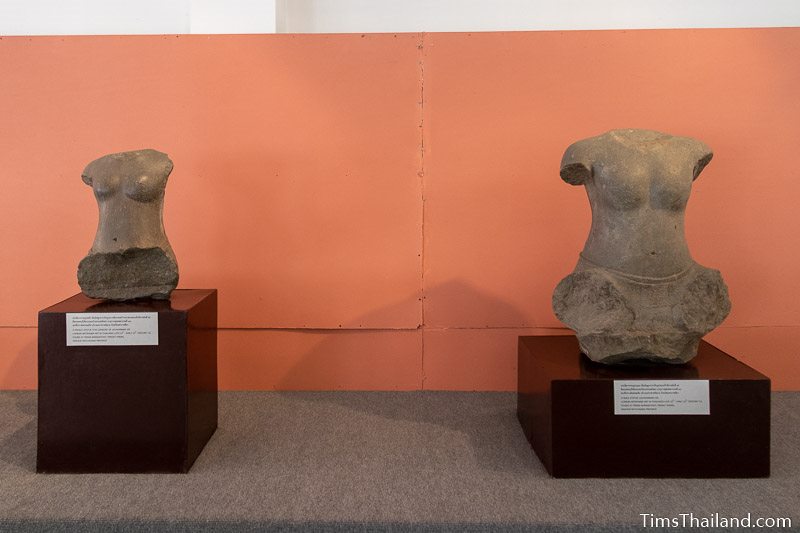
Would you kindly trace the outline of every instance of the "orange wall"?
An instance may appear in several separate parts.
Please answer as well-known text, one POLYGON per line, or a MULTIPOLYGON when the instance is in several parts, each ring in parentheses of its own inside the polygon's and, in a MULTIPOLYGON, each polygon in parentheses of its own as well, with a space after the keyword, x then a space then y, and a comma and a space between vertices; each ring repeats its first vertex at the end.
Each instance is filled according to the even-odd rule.
POLYGON ((800 145, 800 29, 749 29, 349 35, 47 37, 0 38, 0 167, 4 176, 0 201, 0 388, 33 388, 36 384, 36 311, 77 292, 76 266, 91 244, 97 221, 96 201, 79 176, 86 162, 106 153, 148 147, 168 152, 176 164, 166 194, 165 226, 181 267, 181 287, 217 287, 220 291, 220 378, 222 389, 419 389, 514 390, 516 381, 516 335, 564 332, 549 308, 551 289, 574 265, 588 230, 590 214, 584 192, 560 182, 558 167, 564 148, 575 140, 620 127, 642 127, 698 137, 714 148, 716 157, 696 183, 687 213, 687 238, 698 262, 721 269, 730 287, 734 312, 708 339, 773 378, 774 388, 800 390, 800 257, 796 201, 800 188, 793 156, 800 145))

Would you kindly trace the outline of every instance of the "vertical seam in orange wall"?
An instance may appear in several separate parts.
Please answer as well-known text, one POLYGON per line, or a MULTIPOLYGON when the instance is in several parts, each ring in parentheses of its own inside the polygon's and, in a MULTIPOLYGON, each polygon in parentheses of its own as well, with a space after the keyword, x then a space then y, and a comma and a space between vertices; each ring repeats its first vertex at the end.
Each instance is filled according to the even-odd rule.
POLYGON ((425 32, 421 32, 418 45, 419 85, 420 96, 419 103, 420 155, 420 163, 418 175, 420 184, 421 206, 421 241, 420 254, 421 276, 420 283, 421 327, 421 374, 420 390, 425 390, 425 301, 426 295, 425 288, 425 212, 426 208, 425 187, 425 139, 424 106, 425 102, 424 83, 424 72, 425 32))

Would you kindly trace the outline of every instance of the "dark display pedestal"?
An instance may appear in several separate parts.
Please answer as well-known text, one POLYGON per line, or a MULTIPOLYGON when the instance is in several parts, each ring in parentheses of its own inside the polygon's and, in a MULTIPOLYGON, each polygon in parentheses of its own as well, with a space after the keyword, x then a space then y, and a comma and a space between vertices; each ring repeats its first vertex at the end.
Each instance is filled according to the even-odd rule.
POLYGON ((768 477, 770 464, 770 382, 768 378, 702 340, 697 357, 683 365, 611 366, 594 363, 581 353, 575 336, 519 337, 518 368, 518 417, 527 438, 550 474, 555 477, 676 477, 695 478, 718 477, 768 477), (708 380, 710 415, 663 414, 614 414, 614 380, 708 380))
POLYGON ((217 427, 217 290, 174 290, 169 300, 146 300, 126 302, 112 302, 91 299, 79 294, 39 312, 38 415, 37 471, 50 473, 135 472, 187 472, 217 427), (95 313, 110 313, 123 317, 127 314, 157 313, 157 345, 67 345, 67 313, 82 317, 95 313))

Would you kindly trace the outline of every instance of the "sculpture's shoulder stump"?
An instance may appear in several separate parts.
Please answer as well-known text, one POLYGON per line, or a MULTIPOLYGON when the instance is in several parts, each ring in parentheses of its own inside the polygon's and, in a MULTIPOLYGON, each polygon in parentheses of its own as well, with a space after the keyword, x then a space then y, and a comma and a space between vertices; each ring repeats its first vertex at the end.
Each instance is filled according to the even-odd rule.
POLYGON ((153 149, 144 149, 139 150, 109 154, 94 160, 86 166, 82 174, 82 178, 90 186, 94 178, 102 178, 115 175, 125 178, 147 175, 154 178, 160 178, 165 181, 173 169, 173 163, 167 154, 153 149))

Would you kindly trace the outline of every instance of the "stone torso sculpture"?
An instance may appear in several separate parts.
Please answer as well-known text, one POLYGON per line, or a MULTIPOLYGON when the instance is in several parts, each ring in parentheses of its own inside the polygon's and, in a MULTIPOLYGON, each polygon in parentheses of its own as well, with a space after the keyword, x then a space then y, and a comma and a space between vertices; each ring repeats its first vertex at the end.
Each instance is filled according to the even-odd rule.
POLYGON ((683 363, 695 356, 700 338, 720 324, 730 311, 727 288, 719 272, 697 264, 690 255, 684 234, 684 213, 693 182, 712 158, 712 151, 704 144, 692 138, 676 137, 655 131, 627 129, 613 131, 574 143, 567 150, 562 160, 561 177, 571 185, 585 185, 592 210, 592 227, 575 270, 558 284, 553 295, 553 308, 558 318, 576 332, 582 351, 592 360, 610 364, 644 359, 658 362, 683 363))
POLYGON ((178 284, 178 269, 174 254, 165 234, 162 217, 164 193, 167 179, 173 168, 173 163, 166 154, 149 149, 107 155, 91 162, 82 173, 82 180, 93 189, 99 208, 99 223, 93 246, 78 268, 78 279, 82 292, 93 298, 120 300, 143 298, 165 299, 178 284))

